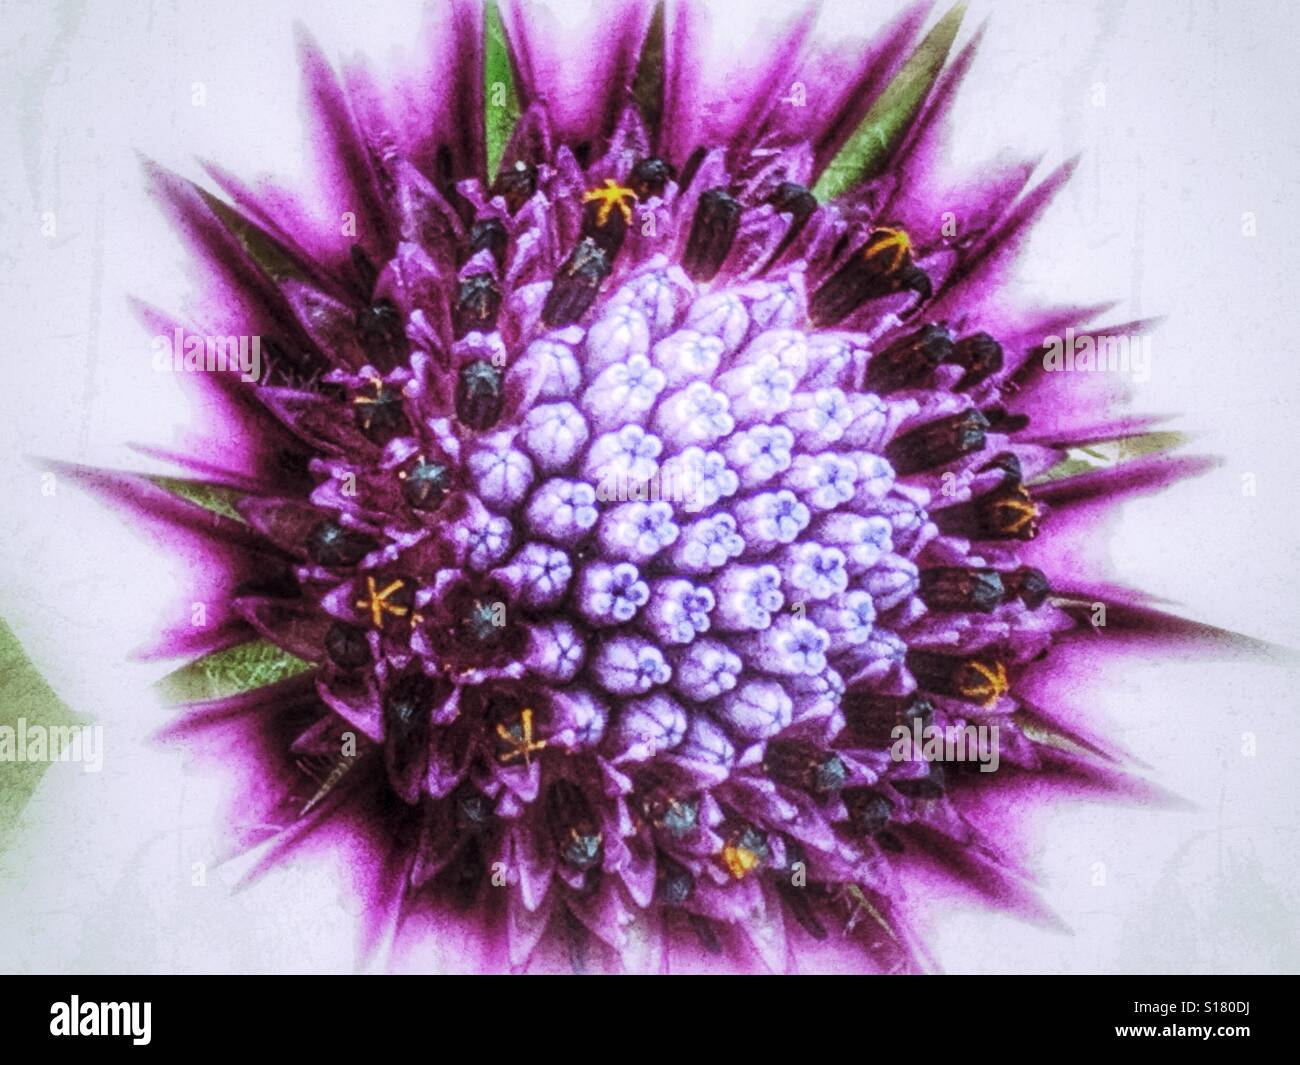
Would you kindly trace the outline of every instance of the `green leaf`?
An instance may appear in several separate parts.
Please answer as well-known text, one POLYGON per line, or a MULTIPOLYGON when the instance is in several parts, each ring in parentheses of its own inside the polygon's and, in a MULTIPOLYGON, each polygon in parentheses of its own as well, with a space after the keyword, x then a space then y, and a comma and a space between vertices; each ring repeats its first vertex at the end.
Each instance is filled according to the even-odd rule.
POLYGON ((1188 439, 1185 434, 1168 431, 1157 431, 1095 442, 1065 449, 1064 456, 1057 464, 1037 478, 1033 483, 1040 484, 1111 467, 1126 461, 1160 453, 1182 446, 1188 439))
POLYGON ((168 701, 178 703, 223 698, 278 682, 312 669, 312 664, 286 652, 266 640, 259 639, 212 653, 187 664, 162 679, 157 685, 160 695, 168 701))
POLYGON ((245 523, 234 504, 244 494, 235 489, 224 486, 179 478, 161 477, 153 477, 149 479, 159 487, 189 502, 220 515, 240 522, 245 523))
MULTIPOLYGON (((88 719, 74 714, 59 699, 34 666, 7 625, 0 620, 0 729, 13 730, 0 744, 7 747, 12 743, 13 757, 17 757, 17 743, 20 720, 26 733, 36 725, 46 729, 75 727, 86 724, 88 719)), ((50 761, 5 761, 0 762, 0 847, 4 846, 17 826, 19 817, 43 775, 50 765, 50 761)))
POLYGON ((485 6, 484 43, 484 100, 487 170, 489 181, 495 180, 504 153, 519 117, 520 110, 513 69, 497 2, 490 0, 485 6))
POLYGON ((959 28, 965 11, 965 3, 958 3, 933 27, 871 107, 859 126, 819 177, 813 191, 819 201, 824 202, 836 198, 854 186, 877 175, 915 119, 942 69, 959 28))

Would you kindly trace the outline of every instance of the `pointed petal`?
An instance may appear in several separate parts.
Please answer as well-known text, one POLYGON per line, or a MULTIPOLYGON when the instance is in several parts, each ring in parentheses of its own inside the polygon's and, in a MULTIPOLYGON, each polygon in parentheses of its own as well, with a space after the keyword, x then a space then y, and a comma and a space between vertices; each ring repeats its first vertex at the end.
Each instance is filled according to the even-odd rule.
POLYGON ((814 8, 795 8, 779 14, 768 7, 740 12, 740 8, 671 0, 666 7, 664 63, 665 67, 665 97, 660 146, 667 160, 680 168, 697 147, 728 148, 739 159, 751 144, 768 112, 778 106, 791 87, 793 70, 815 16, 814 8))
POLYGON ((599 146, 611 130, 630 93, 638 55, 653 12, 652 0, 635 0, 614 4, 583 0, 559 2, 505 0, 501 4, 501 18, 518 67, 520 102, 525 109, 538 101, 545 107, 557 140, 571 144, 589 143, 599 146))

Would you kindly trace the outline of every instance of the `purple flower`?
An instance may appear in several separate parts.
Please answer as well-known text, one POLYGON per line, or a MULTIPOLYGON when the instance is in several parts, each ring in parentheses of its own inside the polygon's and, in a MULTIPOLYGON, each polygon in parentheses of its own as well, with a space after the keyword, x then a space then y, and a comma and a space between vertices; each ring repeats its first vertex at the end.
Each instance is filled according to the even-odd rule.
MULTIPOLYGON (((1191 471, 1191 463, 1148 463, 1044 481, 1070 444, 1120 432, 1102 402, 1043 375, 1034 348, 1048 332, 1085 325, 1089 313, 1015 309, 1002 297, 1000 267, 1070 171, 1057 171, 1032 188, 1018 165, 948 195, 928 185, 943 118, 975 45, 943 66, 960 14, 946 16, 907 58, 924 16, 914 9, 886 28, 850 74, 785 41, 773 69, 727 74, 729 107, 707 106, 713 76, 692 55, 695 9, 612 3, 593 52, 570 53, 530 23, 526 4, 504 5, 508 63, 478 4, 449 2, 445 22, 463 66, 387 98, 357 71, 346 91, 310 46, 304 61, 344 232, 320 232, 221 174, 229 204, 159 171, 159 191, 204 258, 221 306, 205 332, 264 337, 263 378, 208 377, 250 470, 239 482, 215 477, 205 455, 177 459, 239 495, 239 519, 213 514, 128 476, 82 472, 195 541, 226 581, 222 623, 207 644, 173 641, 168 650, 200 653, 260 635, 313 667, 280 685, 238 694, 220 709, 249 725, 241 752, 262 767, 257 824, 274 826, 274 856, 324 833, 367 840, 377 856, 361 878, 375 923, 423 913, 407 927, 474 945, 477 968, 553 966, 557 953, 615 967, 637 950, 724 965, 916 967, 897 870, 919 850, 977 878, 998 877, 982 803, 1003 777, 891 757, 894 732, 919 725, 997 725, 1009 773, 1070 773, 1087 744, 1035 703, 1036 679, 1068 640, 1071 654, 1095 653, 1078 624, 1099 601, 1136 627, 1161 623, 1077 564, 1052 523, 1085 520, 1106 500, 1191 471), (789 107, 777 89, 798 75, 808 106, 789 107), (957 201, 966 222, 958 238, 940 227, 957 201)), ((201 732, 215 708, 205 706, 180 731, 201 732)))

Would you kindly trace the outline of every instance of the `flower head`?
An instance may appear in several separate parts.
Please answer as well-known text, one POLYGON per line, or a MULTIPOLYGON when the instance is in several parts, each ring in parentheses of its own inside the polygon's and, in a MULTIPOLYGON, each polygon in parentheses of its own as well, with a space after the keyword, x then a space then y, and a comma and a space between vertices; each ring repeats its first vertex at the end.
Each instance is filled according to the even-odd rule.
POLYGON ((1032 674, 1098 593, 1050 546, 1052 515, 1180 469, 1042 482, 1070 441, 1033 433, 1040 413, 1056 427, 1071 395, 1048 391, 1036 373, 1033 339, 1061 318, 1006 307, 996 269, 1069 171, 1031 187, 1002 173, 964 196, 971 225, 954 238, 938 227, 946 201, 924 183, 947 105, 974 46, 943 67, 961 12, 944 17, 908 56, 922 16, 912 10, 887 29, 841 85, 789 42, 812 107, 788 108, 771 90, 785 70, 766 71, 745 90, 743 115, 698 106, 691 11, 615 4, 584 92, 561 89, 582 57, 549 55, 523 4, 507 6, 504 38, 494 8, 453 2, 443 14, 462 55, 427 124, 355 76, 346 94, 310 48, 305 62, 344 214, 357 222, 343 241, 296 228, 257 195, 223 179, 233 206, 161 174, 162 194, 206 256, 226 303, 219 331, 266 336, 266 368, 259 382, 210 381, 246 427, 250 475, 236 484, 238 520, 139 496, 183 530, 216 542, 212 564, 232 572, 222 642, 256 633, 312 667, 275 687, 240 694, 227 709, 258 716, 256 753, 286 797, 267 818, 284 848, 325 824, 365 833, 383 854, 368 881, 376 913, 430 913, 436 931, 480 945, 484 967, 554 964, 556 943, 613 964, 671 949, 787 967, 823 941, 859 965, 890 969, 916 965, 895 870, 918 849, 971 864, 993 862, 970 803, 998 783, 960 764, 896 756, 899 730, 998 727, 1004 764, 1040 772, 1084 750, 1032 704, 1032 674))

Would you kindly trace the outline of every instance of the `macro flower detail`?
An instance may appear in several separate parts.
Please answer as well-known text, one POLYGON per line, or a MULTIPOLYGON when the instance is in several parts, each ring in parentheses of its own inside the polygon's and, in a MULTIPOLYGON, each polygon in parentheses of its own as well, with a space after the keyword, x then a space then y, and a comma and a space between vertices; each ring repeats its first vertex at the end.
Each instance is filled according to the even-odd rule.
POLYGON ((588 61, 533 25, 527 4, 449 3, 438 12, 438 69, 401 93, 386 93, 358 66, 340 82, 310 44, 303 50, 308 86, 341 229, 313 226, 284 193, 250 189, 214 167, 224 199, 156 170, 157 189, 209 269, 213 299, 201 332, 265 337, 262 378, 197 374, 230 430, 223 454, 170 454, 193 479, 188 500, 137 475, 79 472, 203 553, 212 623, 169 633, 164 650, 194 656, 261 638, 307 665, 286 679, 192 708, 174 732, 192 743, 229 729, 223 752, 250 781, 231 831, 269 864, 327 836, 365 848, 357 877, 374 933, 465 945, 461 965, 485 969, 726 967, 910 969, 925 966, 900 877, 917 854, 984 885, 1017 877, 983 803, 1005 776, 1111 771, 1085 727, 1037 704, 1037 674, 1107 638, 1087 624, 1097 602, 1125 632, 1161 619, 1077 563, 1052 526, 1085 520, 1101 503, 1193 471, 1195 463, 1158 460, 1049 478, 1073 446, 1133 431, 1100 397, 1040 374, 1040 338, 1067 326, 1085 329, 1091 310, 1016 309, 1003 293, 1005 264, 1070 168, 1030 184, 1030 167, 1012 166, 953 190, 930 181, 946 112, 978 41, 947 62, 960 8, 920 35, 925 11, 910 9, 855 53, 850 73, 803 50, 796 31, 771 70, 734 76, 744 115, 698 107, 709 80, 689 48, 703 9, 618 2, 596 20, 593 68, 579 98, 564 65, 588 61), (997 727, 1003 770, 895 756, 896 735, 915 729, 997 727), (773 86, 806 82, 809 107, 790 108, 773 86))

